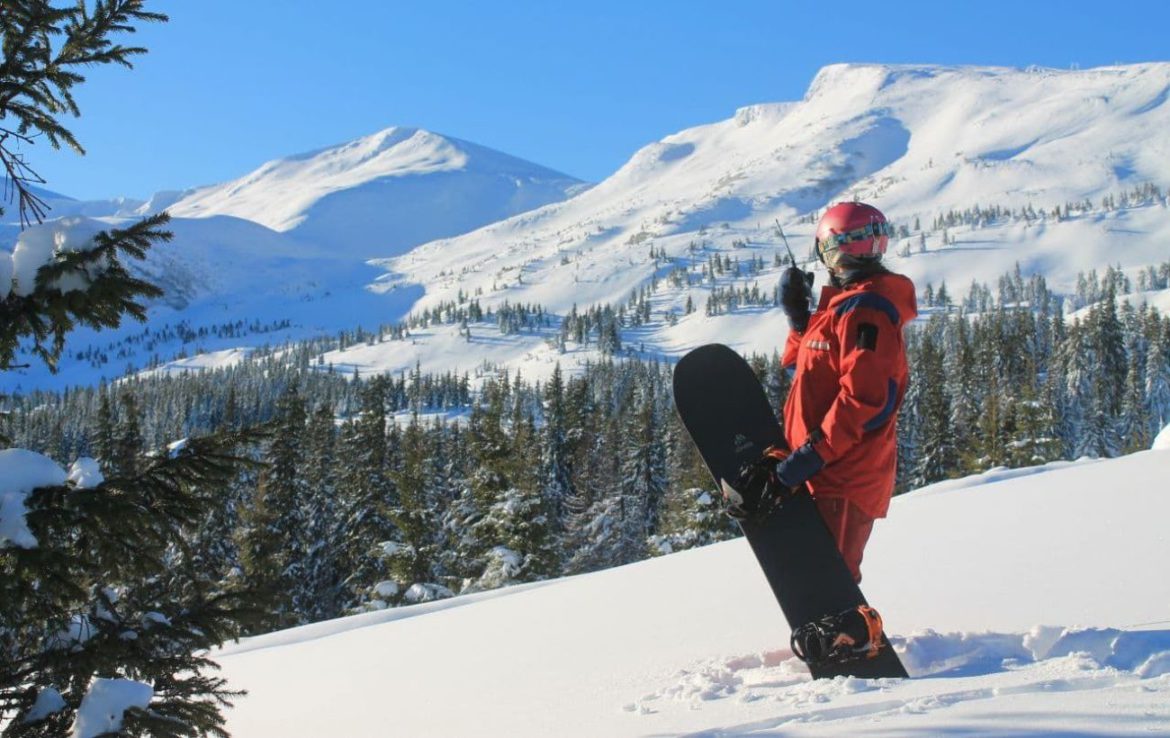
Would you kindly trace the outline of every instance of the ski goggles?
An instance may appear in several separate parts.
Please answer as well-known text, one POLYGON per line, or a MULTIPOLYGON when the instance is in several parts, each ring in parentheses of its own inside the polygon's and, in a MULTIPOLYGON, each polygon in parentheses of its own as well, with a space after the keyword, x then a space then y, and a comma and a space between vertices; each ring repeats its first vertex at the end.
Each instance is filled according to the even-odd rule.
POLYGON ((861 228, 841 233, 833 233, 826 237, 817 239, 816 246, 818 253, 822 254, 838 249, 842 246, 850 243, 877 238, 883 236, 893 236, 893 228, 889 222, 878 222, 868 224, 861 228))

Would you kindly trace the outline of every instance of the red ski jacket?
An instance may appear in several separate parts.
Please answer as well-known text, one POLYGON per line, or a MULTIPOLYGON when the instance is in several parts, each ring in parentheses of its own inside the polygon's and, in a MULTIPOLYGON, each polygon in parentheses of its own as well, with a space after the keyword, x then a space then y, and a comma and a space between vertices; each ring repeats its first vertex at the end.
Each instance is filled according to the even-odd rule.
POLYGON ((790 332, 781 363, 793 373, 793 383, 784 408, 785 435, 791 449, 797 449, 813 436, 813 447, 826 465, 809 479, 808 486, 815 497, 845 497, 873 519, 886 516, 895 481, 897 456, 895 421, 909 378, 902 327, 917 315, 914 284, 906 276, 880 271, 841 288, 825 286, 804 333, 790 332))

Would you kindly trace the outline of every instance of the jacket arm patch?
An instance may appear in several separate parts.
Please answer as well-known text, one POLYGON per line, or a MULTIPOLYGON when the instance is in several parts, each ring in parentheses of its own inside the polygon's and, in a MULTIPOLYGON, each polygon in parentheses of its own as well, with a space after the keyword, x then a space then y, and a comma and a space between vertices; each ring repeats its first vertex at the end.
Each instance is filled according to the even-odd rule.
POLYGON ((863 350, 876 351, 878 335, 878 327, 871 323, 863 323, 859 324, 857 332, 857 347, 863 350))

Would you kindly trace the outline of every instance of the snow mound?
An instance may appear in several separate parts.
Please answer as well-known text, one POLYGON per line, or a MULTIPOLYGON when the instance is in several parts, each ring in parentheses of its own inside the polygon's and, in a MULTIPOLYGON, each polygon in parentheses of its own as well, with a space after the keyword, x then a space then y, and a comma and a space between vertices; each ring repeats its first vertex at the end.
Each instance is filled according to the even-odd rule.
POLYGON ((38 690, 36 699, 33 706, 22 721, 27 724, 41 721, 67 707, 65 700, 57 690, 50 687, 43 687, 38 690))
POLYGON ((11 546, 23 548, 35 548, 38 542, 27 526, 25 503, 26 496, 37 488, 65 484, 67 474, 51 459, 40 454, 22 449, 0 450, 0 548, 11 546))
MULTIPOLYGON (((11 252, 0 251, 0 299, 5 299, 10 293, 25 297, 35 291, 37 274, 41 267, 50 263, 60 254, 91 249, 94 235, 105 229, 100 222, 86 218, 70 217, 34 226, 20 233, 11 252)), ((53 286, 64 292, 85 288, 88 283, 88 275, 80 271, 60 276, 53 286)))
POLYGON ((1170 656, 1170 631, 1128 631, 1110 628, 1069 629, 1046 626, 1038 626, 1023 634, 971 633, 940 634, 929 630, 896 641, 896 645, 911 676, 968 676, 994 672, 1051 659, 1078 657, 1100 669, 1109 668, 1132 673, 1142 678, 1151 678, 1166 673, 1163 665, 1170 656))
POLYGON ((88 457, 81 457, 74 462, 69 471, 68 480, 80 489, 89 489, 101 485, 104 481, 104 477, 96 460, 88 457))
POLYGON ((109 679, 99 678, 94 680, 82 701, 71 734, 71 738, 94 738, 121 730, 125 711, 133 708, 146 709, 153 697, 153 687, 141 682, 125 679, 109 679))
POLYGON ((1170 450, 1170 425, 1168 425, 1160 431, 1152 443, 1151 449, 1156 450, 1170 450))
POLYGON ((943 710, 977 705, 993 698, 1011 696, 1033 705, 1052 694, 1125 691, 1164 696, 1170 693, 1170 684, 1163 676, 1170 673, 1170 631, 1125 631, 1114 629, 1074 629, 1040 626, 1023 633, 940 633, 925 631, 906 638, 894 638, 894 645, 914 678, 910 680, 865 680, 850 677, 813 681, 804 666, 787 650, 708 660, 676 673, 666 686, 620 705, 623 712, 665 720, 701 710, 726 715, 753 714, 747 710, 764 712, 768 717, 699 734, 740 734, 798 725, 810 728, 825 721, 824 730, 809 730, 807 734, 836 735, 856 731, 859 722, 877 722, 889 734, 898 734, 901 721, 913 721, 943 710), (724 701, 734 707, 725 710, 718 703, 724 701))

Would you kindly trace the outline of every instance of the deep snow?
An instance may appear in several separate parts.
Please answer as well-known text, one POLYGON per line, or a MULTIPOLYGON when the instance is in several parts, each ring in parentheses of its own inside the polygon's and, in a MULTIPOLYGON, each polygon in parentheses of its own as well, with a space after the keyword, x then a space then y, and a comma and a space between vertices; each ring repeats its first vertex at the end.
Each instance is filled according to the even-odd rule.
POLYGON ((788 631, 745 542, 737 540, 597 573, 337 620, 246 640, 217 654, 232 684, 251 691, 229 714, 230 730, 238 738, 344 735, 350 738, 396 734, 416 736, 887 735, 1149 735, 1170 732, 1170 578, 1165 577, 1170 499, 1164 494, 1170 451, 1149 451, 1114 460, 1064 464, 939 484, 895 499, 890 517, 878 524, 863 567, 865 593, 879 609, 914 679, 811 681, 787 649, 788 631))

